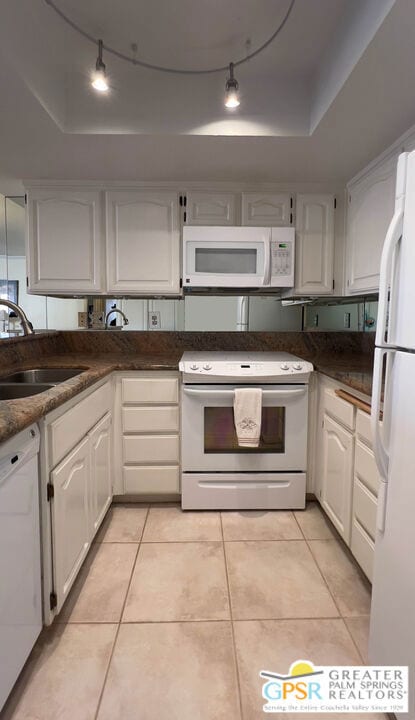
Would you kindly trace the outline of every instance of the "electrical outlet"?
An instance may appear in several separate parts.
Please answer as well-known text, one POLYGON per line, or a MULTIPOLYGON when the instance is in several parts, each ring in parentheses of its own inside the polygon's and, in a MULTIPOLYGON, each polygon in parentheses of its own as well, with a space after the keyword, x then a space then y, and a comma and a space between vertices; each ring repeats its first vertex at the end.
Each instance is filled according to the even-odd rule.
POLYGON ((345 312, 344 315, 344 328, 348 329, 350 328, 351 320, 351 316, 350 312, 345 312))
POLYGON ((87 328, 88 324, 88 315, 86 311, 84 312, 78 312, 78 327, 81 328, 87 328))
POLYGON ((148 316, 148 324, 149 330, 160 330, 161 328, 161 316, 160 311, 149 311, 148 316))

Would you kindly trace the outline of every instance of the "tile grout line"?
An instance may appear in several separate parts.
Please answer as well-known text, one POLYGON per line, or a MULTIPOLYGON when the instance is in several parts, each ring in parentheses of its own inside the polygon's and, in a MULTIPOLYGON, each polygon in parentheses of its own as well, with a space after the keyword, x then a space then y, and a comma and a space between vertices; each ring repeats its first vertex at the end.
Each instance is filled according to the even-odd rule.
POLYGON ((222 516, 222 512, 219 510, 219 515, 222 539, 222 545, 226 577, 228 597, 232 643, 236 677, 239 712, 241 719, 242 720, 244 717, 242 705, 241 686, 239 668, 236 647, 234 627, 232 606, 227 561, 224 538, 222 516))
POLYGON ((310 545, 310 541, 305 537, 305 541, 310 553, 312 558, 325 585, 334 604, 340 618, 343 619, 343 616, 339 606, 333 593, 331 590, 329 585, 323 572, 320 567, 318 562, 314 554, 310 545))
MULTIPOLYGON (((347 618, 342 616, 342 619, 345 626, 347 632, 350 637, 353 644, 363 665, 367 665, 359 648, 350 630, 347 622, 347 618)), ((356 617, 364 617, 362 616, 353 616, 356 617)))
POLYGON ((94 720, 97 720, 99 714, 102 701, 108 678, 109 672, 114 654, 121 626, 122 617, 123 615, 133 576, 136 565, 142 538, 150 509, 150 505, 148 505, 142 530, 139 541, 137 544, 137 549, 131 572, 130 577, 121 611, 119 620, 113 643, 112 649, 104 676, 104 678, 96 709, 94 716, 94 720))

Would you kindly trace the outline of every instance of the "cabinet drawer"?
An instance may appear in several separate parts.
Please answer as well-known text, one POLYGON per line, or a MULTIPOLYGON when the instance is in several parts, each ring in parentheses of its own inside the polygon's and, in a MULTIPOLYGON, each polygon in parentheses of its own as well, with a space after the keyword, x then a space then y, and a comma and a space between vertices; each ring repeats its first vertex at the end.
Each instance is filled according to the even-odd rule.
POLYGON ((368 488, 375 497, 377 497, 379 488, 379 474, 373 452, 358 440, 357 439, 355 446, 355 467, 354 465, 355 474, 362 483, 364 485, 368 488))
POLYGON ((131 436, 123 438, 123 457, 124 463, 136 464, 175 464, 179 462, 179 439, 177 435, 161 435, 157 436, 131 436))
POLYGON ((127 406, 122 408, 122 424, 124 433, 140 433, 163 432, 178 432, 179 426, 179 410, 178 406, 142 407, 127 406))
POLYGON ((325 412, 349 429, 353 430, 355 422, 355 413, 354 406, 342 399, 336 396, 334 390, 326 389, 324 393, 324 408, 325 412))
POLYGON ((356 432, 360 438, 368 445, 372 448, 371 416, 367 413, 363 412, 362 410, 358 409, 356 415, 356 432))
POLYGON ((178 466, 154 466, 150 467, 144 466, 136 467, 132 466, 123 468, 124 490, 125 494, 159 494, 180 493, 180 479, 178 466))
POLYGON ((53 468, 98 422, 111 408, 112 400, 111 383, 107 382, 66 412, 59 418, 48 426, 49 444, 49 459, 50 467, 53 468))
POLYGON ((357 561, 368 578, 372 581, 374 557, 374 543, 357 521, 353 520, 352 531, 351 550, 357 561))
POLYGON ((355 478, 354 484, 353 505, 353 516, 363 528, 372 540, 374 541, 376 530, 377 501, 375 496, 360 482, 358 478, 355 478))
POLYGON ((171 404, 178 403, 178 378, 144 378, 124 378, 122 381, 122 403, 146 403, 150 404, 171 403, 171 404))

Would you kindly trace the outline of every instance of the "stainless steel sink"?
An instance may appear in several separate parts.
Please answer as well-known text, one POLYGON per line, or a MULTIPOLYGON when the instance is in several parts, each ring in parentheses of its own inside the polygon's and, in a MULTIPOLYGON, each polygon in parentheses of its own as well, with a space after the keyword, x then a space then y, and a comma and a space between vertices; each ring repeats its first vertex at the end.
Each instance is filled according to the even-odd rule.
POLYGON ((0 378, 0 384, 7 383, 35 384, 40 383, 55 385, 70 379, 82 373, 84 370, 80 368, 36 368, 17 372, 16 372, 0 378))
POLYGON ((53 384, 39 383, 34 384, 24 383, 10 383, 8 384, 4 383, 0 385, 0 400, 10 400, 23 398, 38 394, 50 389, 55 386, 53 384))

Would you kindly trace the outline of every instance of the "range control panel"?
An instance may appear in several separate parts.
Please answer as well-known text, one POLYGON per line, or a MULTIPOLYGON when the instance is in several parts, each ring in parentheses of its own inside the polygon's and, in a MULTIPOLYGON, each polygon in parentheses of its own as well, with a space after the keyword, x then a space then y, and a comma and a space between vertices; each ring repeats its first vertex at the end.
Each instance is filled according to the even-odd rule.
MULTIPOLYGON (((221 359, 215 356, 221 353, 209 353, 205 355, 197 353, 185 353, 178 368, 187 376, 200 376, 220 378, 247 378, 251 380, 263 378, 280 378, 285 376, 306 375, 313 371, 313 365, 309 362, 285 353, 263 353, 272 356, 263 361, 253 357, 241 358, 227 358, 221 359)), ((256 352, 255 357, 261 354, 256 352)))

